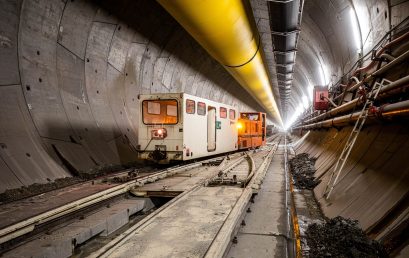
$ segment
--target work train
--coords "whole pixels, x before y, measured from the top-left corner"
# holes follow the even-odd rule
[[[140,159],[154,161],[158,163],[165,163],[195,159],[218,154],[232,152],[238,150],[259,147],[266,144],[266,114],[259,112],[245,112],[239,113],[235,107],[183,93],[164,93],[162,94],[139,95],[140,104],[139,139],[138,153]]]

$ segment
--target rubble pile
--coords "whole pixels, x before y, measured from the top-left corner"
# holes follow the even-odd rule
[[[307,242],[309,247],[309,257],[317,257],[362,258],[388,257],[383,248],[379,243],[373,240],[369,239],[358,225],[358,221],[347,219],[339,216],[320,224],[314,223],[308,226],[306,233]]]
[[[60,178],[48,183],[35,183],[28,186],[23,186],[19,188],[9,189],[2,193],[0,193],[0,202],[8,202],[17,200],[21,199],[46,192],[57,189],[75,184],[84,181],[83,179],[75,177],[67,177],[63,178]]]
[[[315,167],[314,167],[316,159],[312,158],[311,159],[307,153],[302,153],[297,155],[289,161],[293,179],[295,187],[299,189],[312,189],[321,182],[320,180],[316,180],[314,176],[315,171]]]

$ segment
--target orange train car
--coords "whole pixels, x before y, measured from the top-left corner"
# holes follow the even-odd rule
[[[256,148],[262,146],[266,144],[266,114],[261,112],[242,112],[239,117],[237,126],[238,128],[238,148],[241,149]]]

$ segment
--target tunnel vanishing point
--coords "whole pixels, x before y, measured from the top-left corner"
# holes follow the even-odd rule
[[[316,159],[314,176],[321,181],[313,191],[323,213],[330,218],[338,216],[355,219],[369,237],[380,241],[391,249],[391,254],[408,253],[409,201],[409,1],[401,0],[208,0],[204,1],[188,0],[137,0],[0,0],[0,193],[34,184],[46,184],[57,179],[126,168],[140,163],[138,153],[141,149],[138,131],[141,115],[140,94],[184,93],[235,107],[240,112],[266,112],[269,125],[291,137],[296,154],[307,153]]]

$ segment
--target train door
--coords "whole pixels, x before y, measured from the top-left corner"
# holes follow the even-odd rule
[[[211,151],[215,151],[216,149],[216,108],[214,107],[209,106],[208,108],[207,125],[207,148],[209,152]]]

